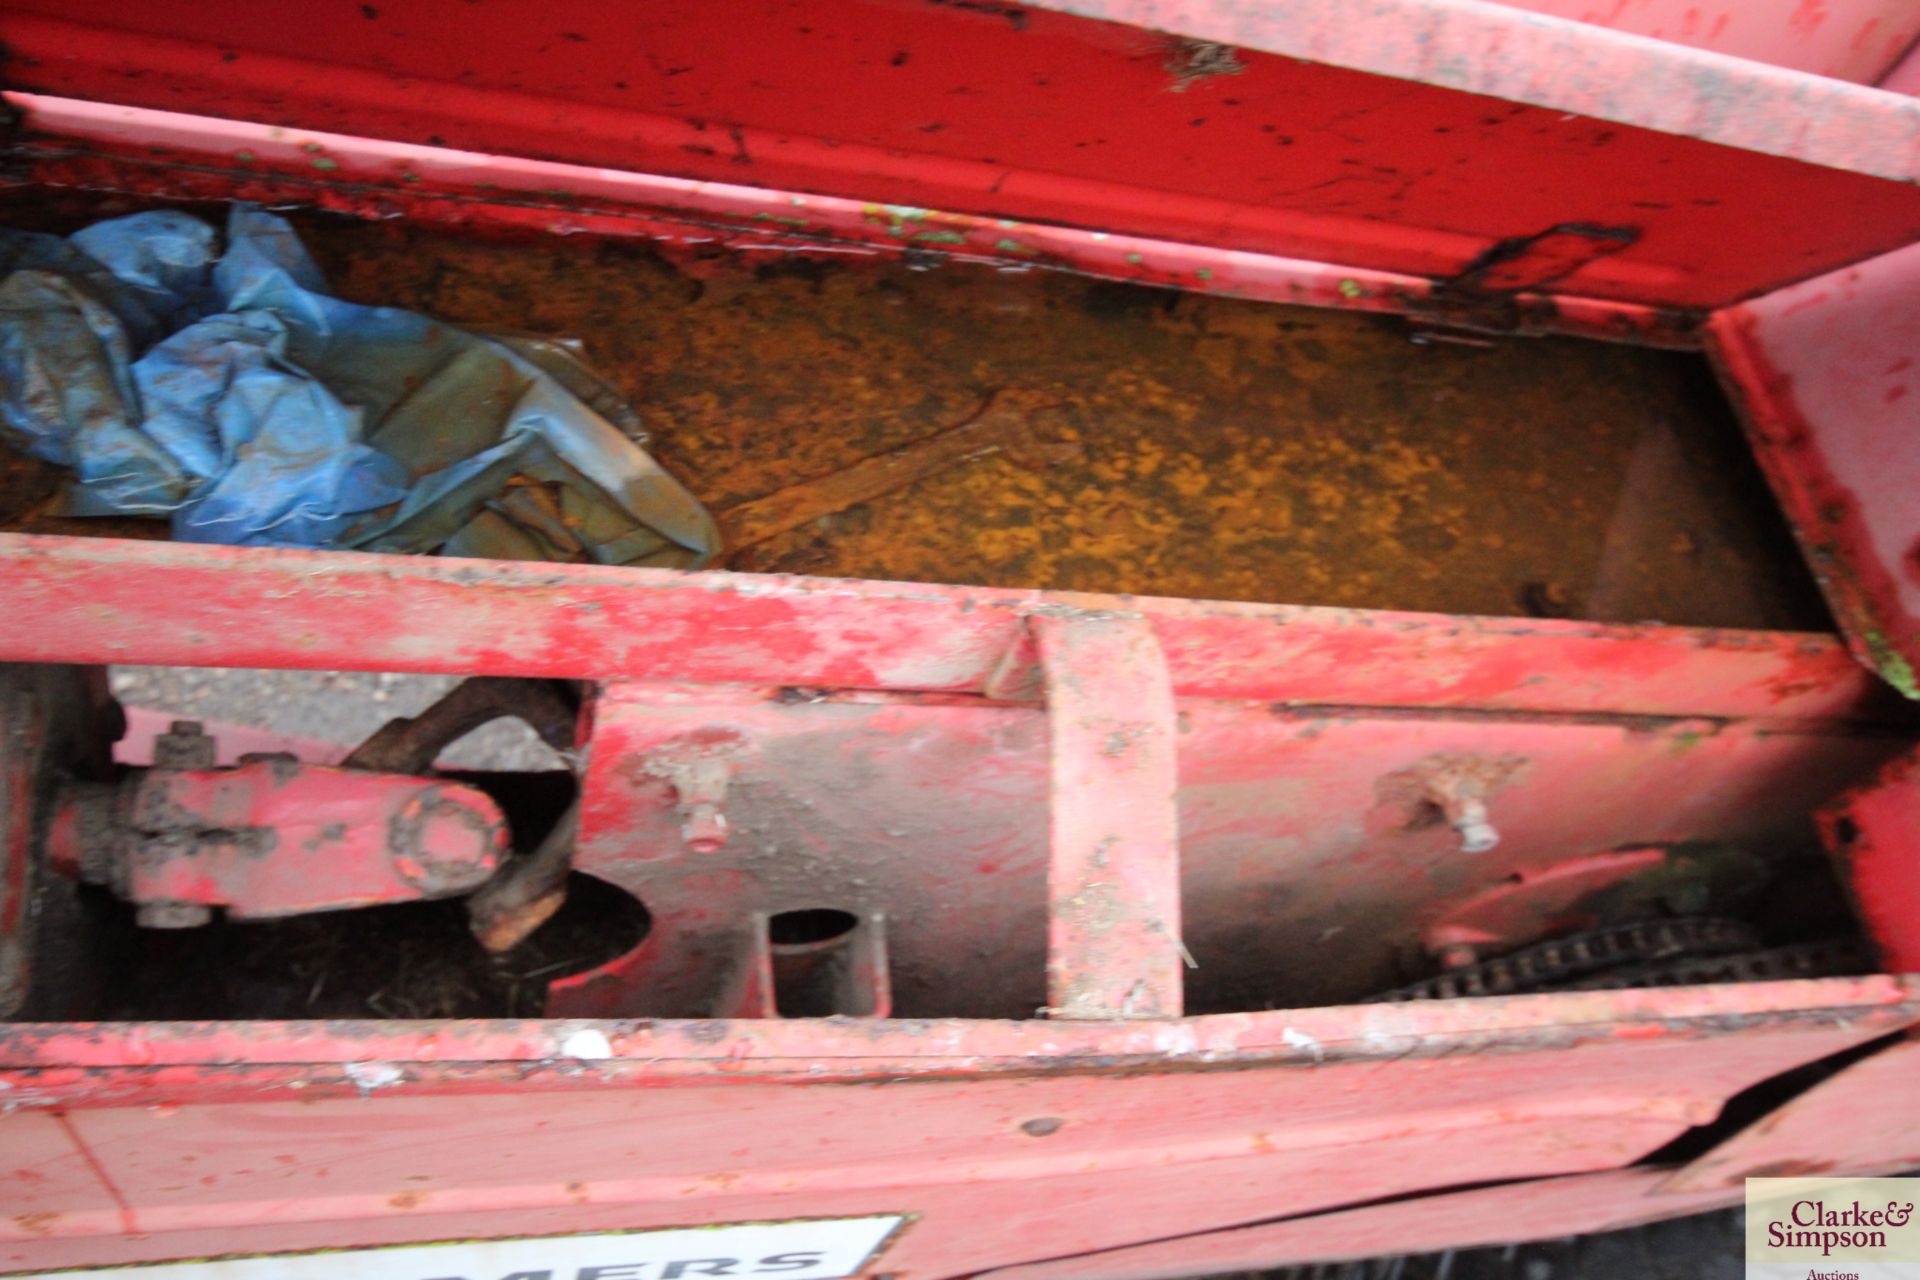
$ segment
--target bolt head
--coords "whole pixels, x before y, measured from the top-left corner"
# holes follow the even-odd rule
[[[212,908],[201,904],[173,901],[141,903],[136,912],[136,923],[139,927],[158,929],[179,929],[203,926],[211,921],[213,914]]]

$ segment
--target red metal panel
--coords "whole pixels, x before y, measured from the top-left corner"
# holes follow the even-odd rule
[[[932,5],[904,0],[828,0],[795,12],[772,0],[652,5],[640,16],[581,1],[480,11],[452,1],[404,6],[315,5],[297,28],[258,22],[242,2],[162,8],[120,0],[31,0],[0,15],[14,87],[34,92],[539,159],[1127,233],[1461,281],[1487,255],[1574,227],[1596,227],[1625,243],[1550,282],[1567,294],[1688,308],[1712,306],[1906,243],[1920,235],[1920,107],[1905,98],[1561,21],[1450,0],[1384,0],[1357,11],[1339,0],[1272,6],[1092,0],[1057,8]]]
[[[1310,708],[1185,699],[1179,706],[1183,938],[1198,967],[1187,972],[1187,1007],[1206,1010],[1328,1003],[1374,993],[1404,981],[1397,957],[1434,940],[1435,928],[1513,880],[1606,850],[1706,842],[1726,847],[1718,868],[1669,857],[1654,879],[1669,887],[1709,874],[1741,881],[1759,874],[1737,849],[1771,850],[1781,828],[1904,745],[1900,738],[1812,726],[1741,725]],[[887,915],[897,1008],[903,1016],[1026,1016],[1046,1003],[1048,778],[1046,714],[1036,706],[958,699],[617,684],[600,696],[587,749],[577,867],[637,895],[653,915],[653,932],[634,956],[556,996],[554,1013],[617,1016],[730,1015],[713,993],[726,963],[750,947],[753,916],[819,907]],[[643,765],[664,747],[723,734],[740,749],[725,808],[730,840],[711,854],[687,849],[674,792]],[[1506,762],[1514,767],[1486,801],[1501,842],[1481,855],[1461,855],[1458,834],[1405,800],[1396,782],[1436,760]]]
[[[1877,83],[1920,34],[1920,5],[1911,0],[1822,0],[1814,5],[1791,0],[1495,0],[1510,6],[1831,77],[1867,84]]]
[[[1920,692],[1920,506],[1912,497],[1920,487],[1920,451],[1913,448],[1915,415],[1920,405],[1920,245],[1782,290],[1718,313],[1709,324],[1709,348],[1746,423],[1757,455],[1784,507],[1836,614],[1860,657],[1912,698]]]
[[[1830,803],[1817,815],[1821,834],[1853,894],[1856,908],[1885,968],[1897,972],[1920,972],[1920,847],[1920,760],[1911,753],[1889,763],[1873,780]]]
[[[1537,871],[1520,871],[1490,888],[1453,906],[1426,929],[1423,939],[1431,952],[1469,958],[1474,949],[1489,946],[1501,948],[1592,928],[1598,922],[1581,914],[1581,904],[1597,894],[1667,864],[1668,852],[1660,847],[1609,852],[1555,862]]]
[[[1716,1188],[1684,1194],[1657,1194],[1667,1171],[1647,1167],[1421,1197],[992,1271],[978,1280],[1158,1280],[1256,1270],[1293,1264],[1430,1252],[1510,1243],[1523,1233],[1526,1238],[1542,1238],[1621,1228],[1740,1203],[1741,1191]]]
[[[1216,4],[1206,0],[1050,0],[1047,8],[1111,21],[1180,32],[1185,35],[1528,104],[1548,110],[1715,142],[1720,145],[1897,179],[1913,177],[1920,155],[1913,145],[1920,108],[1852,85],[1538,15],[1519,16],[1485,4],[1450,0],[1372,0],[1360,11],[1344,0],[1301,0],[1285,5]]]
[[[0,578],[11,612],[0,638],[0,660],[511,674],[978,693],[1024,632],[1023,615],[1046,603],[1140,611],[1152,619],[1169,662],[1175,695],[1298,703],[1794,719],[1886,718],[1877,688],[1831,637],[1430,615],[812,579],[255,549],[101,539],[0,535]]]
[[[1685,1194],[1740,1189],[1747,1178],[1894,1173],[1920,1168],[1920,1043],[1909,1039],[1879,1051],[1795,1097],[1757,1123],[1735,1135],[1670,1177],[1661,1190]]]
[[[37,1110],[6,1114],[0,1120],[6,1155],[0,1158],[6,1224],[15,1239],[48,1234],[58,1225],[69,1221],[91,1223],[100,1231],[131,1230],[132,1225],[88,1149],[76,1140],[69,1117],[57,1111]],[[0,1266],[15,1261],[0,1253]]]
[[[1207,1230],[1456,1183],[1617,1168],[1711,1117],[1732,1091],[1920,1018],[1920,998],[1896,980],[1868,979],[1257,1014],[1145,1024],[958,1022],[525,1023],[16,1027],[0,1032],[0,1077],[13,1107],[0,1132],[63,1108],[90,1170],[0,1140],[0,1162],[42,1177],[46,1218],[1,1224],[0,1266],[25,1268],[499,1234],[556,1232],[876,1211],[918,1214],[887,1265],[927,1278]],[[96,1211],[105,1184],[129,1216]]]
[[[18,175],[46,185],[129,190],[172,198],[293,202],[379,218],[403,207],[413,220],[646,238],[694,272],[717,247],[741,255],[904,253],[1076,270],[1101,276],[1245,298],[1368,312],[1402,312],[1443,323],[1521,333],[1557,332],[1685,349],[1697,345],[1694,316],[1669,309],[1524,290],[1499,298],[1448,287],[1426,277],[1124,233],[874,203],[869,201],[395,142],[13,92],[4,99],[23,114]]]
[[[1880,86],[1886,90],[1911,96],[1920,94],[1920,48],[1916,48],[1890,72]]]

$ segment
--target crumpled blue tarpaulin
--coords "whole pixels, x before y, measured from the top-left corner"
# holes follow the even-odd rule
[[[720,550],[712,516],[634,441],[643,433],[631,409],[561,341],[466,331],[405,310],[352,304],[329,296],[320,273],[287,222],[253,206],[232,209],[224,241],[201,219],[170,210],[100,222],[68,238],[0,229],[0,435],[32,455],[75,470],[65,513],[167,516],[182,540],[683,567],[703,565]]]

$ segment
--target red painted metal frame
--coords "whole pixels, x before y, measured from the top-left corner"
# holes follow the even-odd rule
[[[1735,0],[1545,0],[1497,0],[1511,6],[1835,78],[1867,84],[1878,83],[1910,48],[1920,33],[1920,7],[1911,0],[1835,0],[1817,5],[1752,3]]]
[[[1501,299],[1456,293],[1426,276],[1170,240],[1163,237],[921,208],[834,196],[379,140],[11,91],[4,99],[22,115],[26,139],[16,146],[18,174],[37,185],[106,188],[188,199],[291,201],[374,218],[401,211],[414,220],[464,227],[647,238],[695,274],[715,250],[746,256],[909,254],[1018,269],[1063,268],[1103,277],[1263,301],[1409,316],[1434,323],[1526,334],[1557,333],[1686,349],[1699,345],[1692,318],[1665,308],[1521,288]]]
[[[592,681],[576,862],[657,909],[653,938],[555,992],[554,1010],[622,1016],[518,1023],[13,1026],[0,1031],[0,1270],[491,1235],[883,1212],[917,1215],[883,1265],[914,1280],[1011,1267],[1141,1277],[1367,1251],[1402,1196],[1410,1248],[1597,1227],[1718,1203],[1725,1183],[1637,1166],[1748,1086],[1920,1024],[1920,986],[1892,977],[1497,1000],[1176,1015],[1350,998],[1379,986],[1398,941],[1434,941],[1515,875],[1657,845],[1756,841],[1912,745],[1911,715],[1831,638],[736,576],[0,536],[1,662],[153,663],[558,676]],[[1059,0],[1046,6],[881,0],[511,8],[328,4],[276,25],[237,0],[187,6],[20,0],[1,14],[21,180],[200,198],[290,199],[376,215],[627,234],[775,252],[911,249],[1519,331],[1566,331],[1687,345],[1702,313],[1839,267],[1854,296],[1830,350],[1793,328],[1821,283],[1721,312],[1711,338],[1763,441],[1791,403],[1816,427],[1912,329],[1900,305],[1920,224],[1920,104],[1855,86],[1460,0],[1245,5],[1184,0]],[[842,903],[860,919],[873,981],[854,1019],[775,1019],[771,912]],[[1911,1163],[1858,1102],[1892,1052],[1861,1062],[1720,1149],[1719,1161]],[[1421,805],[1464,775],[1500,834],[1478,855]],[[688,773],[661,754],[726,741],[725,768]]]
[[[1151,1023],[872,1022],[320,1024],[12,1027],[0,1039],[12,1219],[0,1221],[0,1267],[94,1265],[159,1257],[884,1211],[917,1215],[884,1266],[924,1280],[1469,1183],[1617,1169],[1714,1115],[1725,1097],[1759,1079],[1920,1019],[1920,994],[1898,979],[1876,979],[1269,1013]],[[1063,1203],[1124,1205],[1126,1213],[1060,1212]]]
[[[1920,485],[1920,452],[1912,447],[1920,394],[1920,244],[1722,311],[1708,325],[1709,350],[1747,424],[1754,449],[1858,657],[1913,698],[1920,694],[1920,510],[1912,496]]]
[[[1462,1184],[1616,1170],[1655,1150],[1755,1081],[1920,1021],[1920,991],[1880,979],[1102,1022],[908,1019],[8,1028],[0,1037],[18,1201],[5,1265],[40,1267],[318,1246],[875,1211],[919,1214],[886,1267],[930,1278],[1216,1230]],[[16,625],[0,636],[0,657],[619,676],[592,715],[579,859],[616,881],[623,866],[789,867],[812,878],[889,868],[939,895],[929,859],[899,859],[887,797],[921,803],[875,766],[919,771],[931,801],[912,847],[952,852],[951,821],[1036,817],[1046,802],[954,803],[980,765],[951,748],[990,723],[983,757],[1028,778],[1047,715],[1180,725],[1184,913],[1201,975],[1261,946],[1257,933],[1316,938],[1278,910],[1244,936],[1205,923],[1245,915],[1244,873],[1212,851],[1237,838],[1284,885],[1368,869],[1337,841],[1412,840],[1435,864],[1501,878],[1507,856],[1555,858],[1643,839],[1639,817],[1672,820],[1675,839],[1810,803],[1905,739],[1870,729],[1875,715],[1901,719],[1833,640],[793,579],[16,537],[0,539],[0,575]],[[1488,794],[1505,840],[1465,865],[1446,826],[1394,837],[1405,818],[1371,781],[1433,755],[1436,746],[1536,756],[1528,782]],[[722,851],[647,862],[684,839],[674,795],[641,766],[657,746],[718,723],[758,747],[740,765],[741,812]],[[838,858],[747,863],[766,824],[754,813],[807,780],[861,779],[852,823],[825,810]],[[1085,654],[1033,642],[1035,624],[1129,646],[1157,640],[1175,707],[1137,702],[1117,659],[1091,665],[1099,680],[1061,698]],[[983,990],[1045,973],[1044,945],[978,961]],[[1122,724],[1079,735],[1102,769],[1142,738]],[[1079,950],[1071,928],[1054,943],[1098,972],[1129,972],[1131,951]],[[938,914],[897,928],[909,976],[916,947],[944,948]],[[1129,1206],[1122,1216],[1037,1210],[1079,1194]],[[1259,851],[1332,847],[1316,873]],[[1037,916],[1074,913],[1071,897],[1048,908],[1042,877],[1030,881]],[[948,934],[977,940],[987,922],[952,913]],[[1174,853],[1161,842],[1138,850],[1163,875]],[[1165,966],[1175,951],[1165,933],[1144,938]],[[1410,879],[1414,901],[1447,898]]]
[[[1920,1046],[1909,1038],[1853,1063],[1680,1169],[1647,1167],[1441,1194],[1168,1240],[991,1272],[992,1280],[1159,1280],[1304,1263],[1509,1243],[1516,1218],[1541,1237],[1625,1228],[1667,1217],[1740,1204],[1747,1177],[1815,1176],[1842,1170],[1862,1176],[1908,1170],[1920,1164],[1920,1075],[1915,1072]]]
[[[1149,614],[1168,659],[1175,696],[1316,705],[1417,707],[1656,716],[1905,722],[1907,711],[1830,636],[1369,611],[844,580],[391,557],[116,540],[0,535],[0,575],[10,608],[0,661],[114,663],[489,674],[979,694],[1026,641],[1024,616],[1046,605]]]
[[[1057,1018],[1177,1018],[1182,1011],[1181,871],[1175,705],[1167,665],[1152,623],[1140,614],[1037,613],[1029,617],[1045,676],[1049,760],[1048,1013]]]
[[[1336,0],[1265,7],[1124,0],[981,8],[910,0],[835,0],[791,12],[773,0],[650,5],[643,20],[580,0],[500,13],[476,43],[470,6],[446,0],[385,10],[323,5],[295,30],[254,21],[242,0],[158,10],[126,0],[31,0],[0,15],[12,87],[33,93],[546,161],[878,203],[975,217],[1056,224],[1430,278],[1469,300],[1488,293],[1474,270],[1530,238],[1600,231],[1591,255],[1562,263],[1552,292],[1678,310],[1665,323],[1913,241],[1920,230],[1920,105],[1904,97],[1541,16],[1451,0],[1381,0],[1360,10]],[[408,211],[436,204],[398,174],[373,202]],[[100,181],[101,167],[67,171],[49,154],[43,177]],[[228,153],[221,178],[230,195],[251,162]],[[1213,64],[1194,40],[1231,46],[1229,62]],[[306,157],[310,175],[340,162],[322,152]]]

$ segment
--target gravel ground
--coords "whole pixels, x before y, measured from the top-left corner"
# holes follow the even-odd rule
[[[241,724],[280,733],[353,745],[364,740],[391,719],[417,714],[457,685],[459,677],[327,671],[296,672],[205,668],[120,666],[111,670],[112,691],[121,702],[185,717]],[[451,745],[438,761],[442,767],[515,771],[565,769],[565,763],[519,720],[502,720],[486,725]]]

